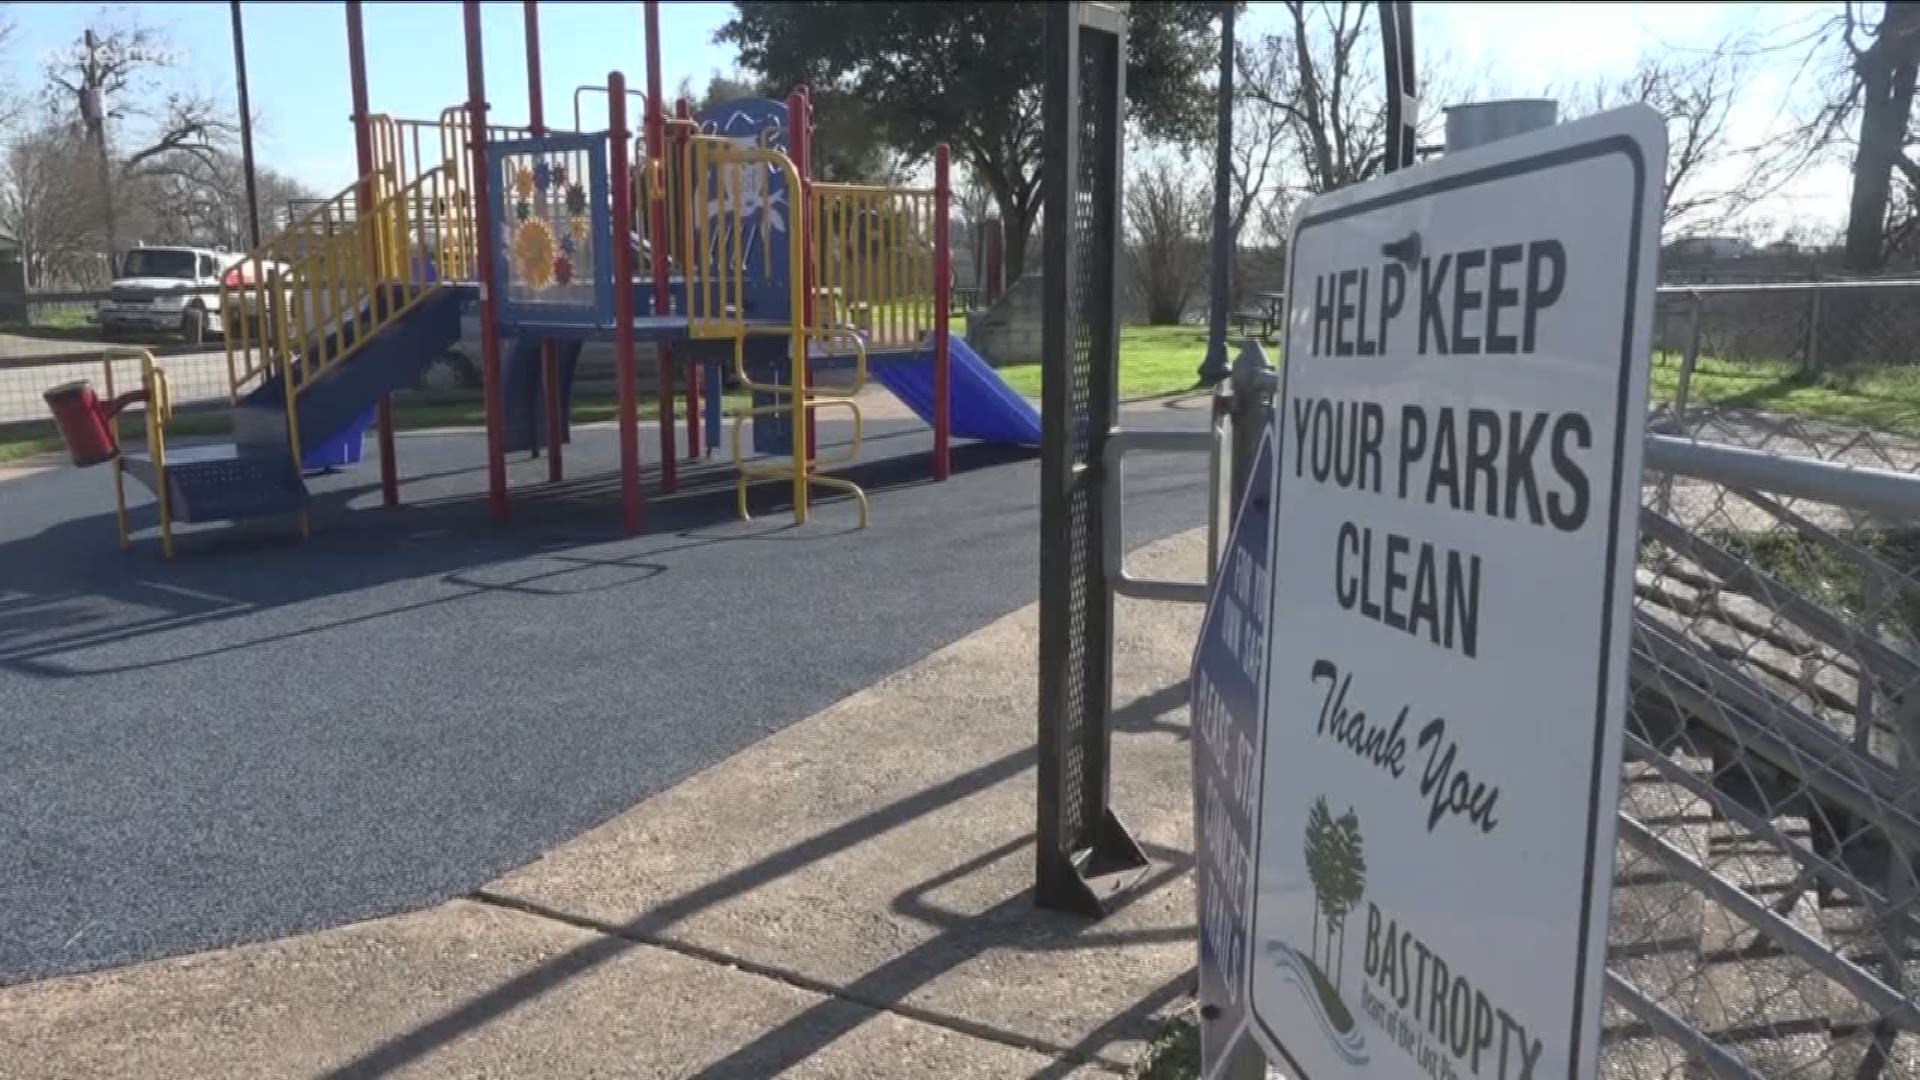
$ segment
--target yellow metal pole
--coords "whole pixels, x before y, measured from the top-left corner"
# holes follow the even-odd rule
[[[741,238],[739,234],[739,170],[737,166],[721,169],[724,196],[718,220],[721,237],[721,257],[719,268],[722,276],[721,287],[720,311],[726,316],[728,328],[731,333],[739,310],[739,295],[734,290],[734,271],[737,264],[743,261],[740,257]]]
[[[297,381],[295,377],[294,365],[290,362],[283,362],[283,384],[288,432],[289,446],[295,469],[300,468],[302,457],[299,448],[298,406]],[[288,304],[280,304],[279,309],[279,336],[283,350],[288,347],[290,330]],[[275,270],[273,275],[278,293],[279,270]]]
[[[157,370],[152,353],[142,350],[143,385],[149,394],[146,406],[149,452],[154,463],[163,554],[168,560],[174,556],[172,520],[164,438],[164,423],[171,409],[170,394],[163,372]]]
[[[900,201],[890,193],[881,197],[885,207],[884,228],[885,259],[888,267],[887,341],[896,341],[905,311],[906,290],[904,286],[905,271],[900,244],[903,233]]]

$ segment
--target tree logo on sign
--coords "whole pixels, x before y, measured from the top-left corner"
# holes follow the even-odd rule
[[[1350,807],[1336,818],[1324,793],[1317,798],[1307,814],[1304,839],[1305,864],[1314,895],[1313,940],[1306,955],[1282,940],[1268,942],[1268,953],[1284,981],[1298,988],[1336,1051],[1351,1065],[1367,1064],[1366,1040],[1340,991],[1344,981],[1345,929],[1348,916],[1364,896],[1367,869],[1357,813]]]

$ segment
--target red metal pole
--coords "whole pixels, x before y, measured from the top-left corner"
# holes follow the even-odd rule
[[[810,330],[814,325],[814,295],[811,260],[807,258],[810,210],[812,206],[811,151],[812,118],[809,88],[802,84],[791,92],[788,100],[791,156],[801,182],[801,192],[789,194],[790,218],[789,242],[800,245],[802,256],[802,326]],[[809,464],[817,458],[817,411],[810,407],[807,411],[806,453]],[[809,392],[814,384],[810,363],[804,371],[795,375]]]
[[[688,412],[688,435],[689,457],[698,457],[703,451],[703,443],[718,446],[719,432],[705,432],[707,395],[720,392],[720,388],[711,387],[706,384],[703,365],[696,361],[690,362],[687,390]],[[683,97],[676,102],[676,118],[689,124],[693,117],[690,99]],[[673,137],[684,150],[687,136],[683,127]],[[671,250],[676,250],[682,238],[677,235],[671,238]],[[681,251],[681,262],[684,267],[686,253]]]
[[[541,68],[538,11],[538,0],[523,0],[524,32],[527,66],[530,129],[536,137],[544,136],[544,101]]]
[[[645,0],[643,9],[647,71],[645,142],[649,170],[655,169],[664,152],[664,122],[658,0]],[[659,418],[662,464],[662,487],[667,493],[677,490],[677,459],[674,414],[675,397],[673,360],[670,344],[664,339],[657,344]],[[650,186],[649,211],[655,314],[664,314],[670,302],[665,234],[664,200]]]
[[[944,143],[937,145],[935,162],[934,275],[934,451],[933,472],[935,481],[945,481],[950,476],[950,333],[951,261],[949,224],[951,195],[950,184],[950,147]]]
[[[490,197],[490,178],[486,150],[486,104],[480,4],[475,0],[467,0],[463,3],[469,100],[468,111],[472,187],[475,207],[477,268],[481,284],[481,332],[483,393],[485,405],[489,504],[495,520],[503,522],[509,517],[503,442],[503,411],[498,330],[498,302],[494,271],[495,238]]]
[[[370,113],[361,0],[349,0],[346,11],[352,109],[356,148],[357,168],[360,180],[356,193],[356,220],[367,220],[376,201],[372,183],[374,157],[370,126]],[[388,507],[398,506],[397,467],[391,394],[382,394],[376,410],[383,504]],[[290,400],[289,408],[298,407]]]
[[[541,361],[549,482],[560,482],[563,478],[563,429],[565,418],[560,392],[556,349],[551,339],[542,339]],[[525,48],[526,46],[530,131],[536,138],[546,135],[539,37],[538,0],[523,0]]]
[[[643,521],[640,490],[634,318],[631,181],[625,79],[618,71],[609,74],[609,151],[611,178],[616,360],[618,372],[618,431],[620,447],[623,525],[628,535],[639,533]]]

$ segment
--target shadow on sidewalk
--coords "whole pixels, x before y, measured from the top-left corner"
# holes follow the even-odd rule
[[[944,910],[927,900],[938,889],[1031,847],[1030,835],[988,850],[901,893],[891,905],[896,912],[940,929],[939,934],[843,986],[664,938],[672,927],[735,896],[745,894],[1028,771],[1037,758],[1031,749],[1014,753],[819,834],[660,905],[638,919],[616,926],[583,919],[515,899],[480,892],[475,899],[576,925],[604,934],[470,1001],[450,1013],[385,1043],[328,1075],[336,1078],[385,1076],[402,1069],[550,991],[640,945],[657,946],[787,982],[826,997],[696,1074],[702,1080],[760,1080],[810,1057],[883,1010],[968,1035],[1060,1059],[1033,1079],[1060,1077],[1087,1063],[1122,1069],[1125,1064],[1101,1057],[1101,1048],[1122,1037],[1151,1037],[1154,1015],[1188,989],[1191,973],[1167,982],[1075,1045],[1051,1044],[1028,1035],[905,1002],[914,991],[991,948],[1060,952],[1187,939],[1190,929],[1106,932],[1078,917],[1034,909],[1030,892],[1013,893],[979,914]],[[1116,912],[1155,893],[1188,872],[1193,861],[1187,852],[1148,846],[1154,864],[1117,897]]]

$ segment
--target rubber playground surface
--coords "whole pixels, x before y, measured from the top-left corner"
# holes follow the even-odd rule
[[[278,936],[420,907],[460,895],[736,751],[1029,602],[1037,595],[1037,454],[959,443],[952,481],[927,481],[928,432],[915,422],[871,421],[861,464],[839,471],[868,487],[874,526],[859,531],[851,504],[823,493],[810,524],[794,528],[777,485],[762,485],[757,521],[738,522],[725,468],[682,469],[683,494],[663,499],[649,469],[646,536],[620,537],[610,428],[576,432],[564,485],[545,485],[545,462],[512,457],[515,522],[502,528],[487,518],[481,433],[404,434],[398,442],[404,507],[380,511],[376,463],[315,482],[314,537],[301,543],[287,521],[182,530],[179,559],[165,563],[150,532],[125,554],[115,548],[109,473],[61,468],[0,484],[0,858],[0,985]],[[1147,456],[1129,462],[1128,543],[1140,543],[1204,523],[1205,459]],[[1127,426],[1199,428],[1207,419],[1203,398],[1128,407]],[[825,423],[821,449],[830,453],[847,432]],[[135,524],[150,527],[154,509],[138,492]]]

